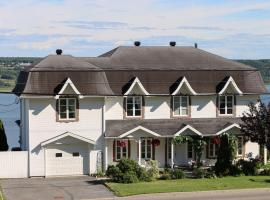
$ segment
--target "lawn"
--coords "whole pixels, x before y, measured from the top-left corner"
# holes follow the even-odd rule
[[[243,176],[241,177],[228,177],[212,179],[189,179],[167,180],[161,180],[150,182],[143,182],[131,184],[126,184],[107,182],[106,185],[115,192],[116,195],[121,196],[126,196],[142,194],[154,193],[177,192],[188,192],[197,191],[220,190],[236,189],[259,188],[270,188],[270,176]]]

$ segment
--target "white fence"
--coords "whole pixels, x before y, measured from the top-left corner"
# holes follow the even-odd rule
[[[0,178],[23,178],[28,177],[28,152],[26,151],[11,151],[9,152],[0,152]]]

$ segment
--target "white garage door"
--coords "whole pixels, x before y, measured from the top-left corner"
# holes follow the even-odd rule
[[[87,144],[83,143],[81,144],[67,144],[55,145],[51,145],[46,148],[46,176],[72,175],[78,175],[89,174],[89,150]]]

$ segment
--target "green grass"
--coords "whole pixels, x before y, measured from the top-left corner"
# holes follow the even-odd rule
[[[0,92],[6,93],[11,92],[14,87],[0,87]]]
[[[142,194],[157,193],[180,192],[206,191],[213,190],[222,190],[237,189],[260,188],[270,188],[270,176],[243,176],[241,177],[228,177],[212,179],[190,179],[168,180],[161,180],[150,182],[143,182],[131,184],[126,184],[107,182],[106,184],[110,189],[114,191],[117,196],[126,196]]]

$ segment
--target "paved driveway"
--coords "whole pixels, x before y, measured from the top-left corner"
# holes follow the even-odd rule
[[[106,187],[97,181],[93,177],[85,176],[80,177],[72,177],[42,178],[16,179],[11,179],[1,180],[1,184],[5,197],[9,200],[72,200],[91,199],[106,198],[110,198],[114,197],[113,193],[109,191]]]

